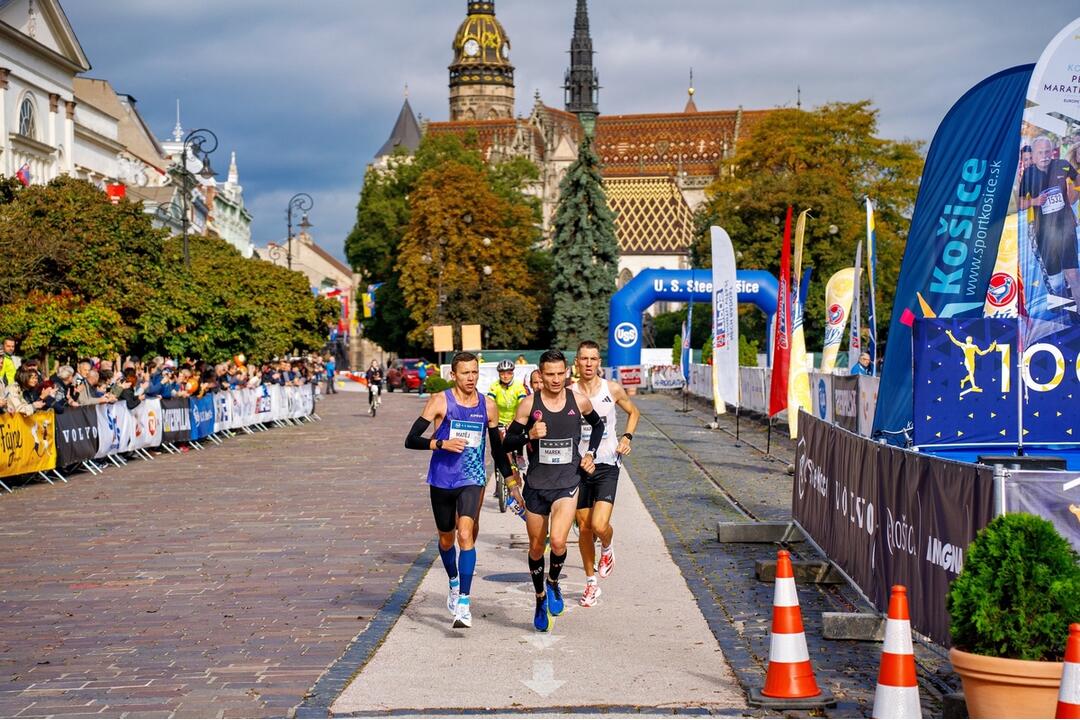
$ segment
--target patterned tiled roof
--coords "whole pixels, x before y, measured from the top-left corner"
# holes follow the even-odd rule
[[[668,176],[645,177],[605,177],[604,186],[610,208],[616,213],[616,230],[622,254],[685,254],[692,240],[693,228],[692,213],[674,179]]]
[[[600,115],[597,120],[595,146],[603,164],[605,177],[656,175],[674,175],[683,171],[690,176],[716,176],[723,158],[734,153],[736,144],[747,136],[771,111],[725,110],[654,114],[616,115]]]
[[[437,135],[442,134],[455,134],[463,137],[471,131],[475,131],[480,148],[485,158],[491,160],[494,153],[525,150],[529,158],[537,162],[542,161],[544,153],[544,141],[539,129],[522,119],[502,118],[486,120],[465,120],[441,122],[428,122],[427,132]]]

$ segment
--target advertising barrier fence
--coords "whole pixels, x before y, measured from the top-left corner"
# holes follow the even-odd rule
[[[1007,470],[1004,479],[1004,511],[1008,513],[1021,512],[1031,513],[1049,520],[1057,529],[1080,552],[1080,474],[1072,472],[1052,471],[1029,471]]]
[[[679,366],[671,365],[666,365],[662,366],[653,366],[649,368],[649,387],[653,390],[666,390],[679,389],[684,387],[686,383],[685,379]]]
[[[234,429],[245,429],[265,423],[299,420],[314,415],[315,388],[311,384],[299,387],[267,386],[214,393],[201,399],[191,398],[170,399],[146,398],[131,410],[123,402],[71,408],[59,415],[46,411],[27,416],[16,414],[0,414],[0,478],[53,471],[94,460],[110,459],[121,454],[184,442],[195,441]]]
[[[965,551],[977,532],[993,518],[993,469],[983,466],[957,463],[873,442],[805,413],[800,419],[795,461],[796,470],[792,501],[792,515],[802,528],[883,613],[887,608],[891,585],[906,585],[910,594],[912,627],[940,644],[949,646],[949,619],[944,605],[949,585],[962,569]]]

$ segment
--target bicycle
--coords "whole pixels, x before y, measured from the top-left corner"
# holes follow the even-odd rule
[[[375,418],[377,409],[380,403],[379,398],[379,385],[369,385],[369,415]]]

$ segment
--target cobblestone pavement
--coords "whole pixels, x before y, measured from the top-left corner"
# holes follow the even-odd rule
[[[763,454],[767,441],[765,423],[743,417],[739,424],[741,442],[736,443],[734,417],[721,415],[719,431],[706,429],[712,418],[710,407],[692,402],[688,413],[681,413],[682,401],[670,395],[654,394],[635,398],[644,413],[627,466],[650,513],[659,526],[671,552],[736,675],[745,686],[762,688],[767,664],[773,584],[755,580],[754,562],[775,557],[776,545],[717,543],[715,526],[718,520],[742,520],[747,518],[717,487],[717,482],[738,505],[760,519],[790,520],[792,481],[786,467],[794,460],[794,445],[787,437],[787,425],[773,427],[770,458]],[[827,611],[871,611],[851,588],[803,584],[798,588],[810,653],[819,683],[833,692],[839,704],[825,713],[831,717],[868,717],[872,708],[881,644],[826,640],[821,637],[821,613]],[[916,644],[925,717],[940,716],[942,691],[952,691],[948,663],[932,648]],[[800,558],[816,559],[811,547],[801,542],[789,548]]]
[[[421,406],[416,396],[389,395],[375,421],[366,416],[366,395],[342,393],[318,404],[322,422],[235,438],[201,452],[132,463],[98,478],[78,474],[69,485],[32,485],[0,499],[0,716],[284,717],[385,602],[432,536],[429,505],[420,480],[426,457],[404,450],[400,437]]]

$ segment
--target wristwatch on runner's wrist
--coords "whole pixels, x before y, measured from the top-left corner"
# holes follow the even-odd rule
[[[628,432],[622,435],[622,437],[627,439],[628,441],[632,441],[634,435]]]
[[[436,439],[436,441],[435,445],[436,449],[442,449],[443,443],[444,442],[440,439]]]

